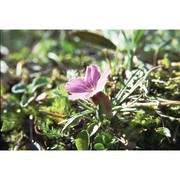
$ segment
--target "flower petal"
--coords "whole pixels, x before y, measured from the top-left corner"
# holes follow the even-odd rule
[[[90,86],[88,87],[94,88],[92,87],[96,87],[97,81],[99,80],[100,76],[100,72],[99,72],[97,67],[94,65],[90,66],[88,66],[86,70],[85,78],[85,82]]]
[[[77,79],[72,79],[68,81],[65,87],[66,90],[70,93],[77,93],[88,92],[90,91],[85,81],[80,78],[75,78]]]
[[[72,93],[69,97],[70,100],[85,99],[90,99],[88,98],[92,97],[92,93],[90,92],[84,92],[82,93]]]
[[[107,77],[108,77],[110,73],[110,69],[108,68],[106,68],[97,82],[96,88],[94,92],[92,93],[95,94],[103,90],[105,85],[107,81]]]

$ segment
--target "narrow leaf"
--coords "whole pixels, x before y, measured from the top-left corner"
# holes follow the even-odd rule
[[[101,125],[98,125],[94,123],[93,123],[89,125],[87,129],[88,132],[90,136],[94,135],[98,130],[100,126]]]
[[[118,105],[120,103],[120,99],[122,103],[122,100],[121,99],[126,90],[134,80],[135,77],[136,79],[136,75],[141,71],[142,71],[142,67],[144,66],[140,66],[133,74],[127,81],[123,88],[121,89],[120,89],[115,98],[115,102],[112,102],[116,105]]]
[[[12,89],[12,93],[17,93],[15,94],[19,93],[23,93],[26,89],[26,86],[23,84],[17,83],[19,84],[15,84],[12,88],[11,91]]]
[[[78,37],[83,40],[97,45],[102,46],[106,48],[110,48],[115,50],[116,48],[116,46],[108,39],[98,34],[90,32],[84,31],[76,31],[78,32],[73,32],[72,35]]]
[[[25,95],[23,95],[21,99],[20,104],[21,107],[25,107],[29,105],[28,104],[34,100],[34,97],[33,96],[31,97],[30,98]]]
[[[89,114],[92,112],[90,110],[86,110],[80,113],[75,114],[70,118],[68,119],[66,124],[65,125],[62,130],[62,132],[71,124],[76,120],[78,120],[76,119],[83,116],[84,115]]]
[[[39,78],[34,79],[32,83],[28,85],[29,92],[32,93],[36,91],[36,89],[37,89],[41,87],[46,86],[49,82],[47,78],[41,77]]]
[[[144,34],[145,30],[138,30],[136,33],[134,40],[134,46],[137,46],[142,38]]]

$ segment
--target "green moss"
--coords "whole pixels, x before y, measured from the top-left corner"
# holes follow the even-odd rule
[[[19,107],[18,96],[16,95],[7,95],[7,99],[2,103],[1,115],[2,125],[1,131],[3,132],[5,131],[9,131],[15,128],[15,129],[19,129],[23,127],[22,126],[25,120],[26,115],[27,116],[24,110],[25,109],[23,109]]]
[[[65,97],[59,96],[57,96],[55,97],[50,100],[49,101],[47,105],[45,106],[41,106],[41,110],[44,110],[49,112],[56,113],[63,115],[70,115],[73,111],[74,113],[74,110],[72,106],[71,107],[71,102]]]
[[[147,147],[143,144],[147,144],[145,143],[146,139],[146,137],[149,133],[149,136],[148,138],[150,139],[153,137],[149,137],[156,135],[155,128],[161,126],[162,122],[161,120],[152,109],[144,108],[146,109],[139,111],[141,112],[137,112],[132,120],[125,124],[127,125],[122,129],[122,133],[126,135],[127,138],[140,144],[137,145],[142,148],[144,146],[145,150]],[[158,144],[160,140],[154,144],[154,141],[152,145],[153,145],[153,147]]]
[[[148,113],[146,109],[146,111],[142,111],[136,114],[136,115],[132,121],[131,123],[138,126],[142,126],[143,128],[147,128],[152,127],[158,125],[159,125],[160,121],[161,122],[159,118],[157,117],[155,117],[155,113],[153,111],[149,110],[148,109]]]
[[[56,129],[53,122],[50,118],[47,117],[43,123],[42,121],[41,128],[42,133],[50,139],[52,139],[62,137],[61,129],[59,127],[59,130],[56,126]]]
[[[180,86],[180,78],[178,77],[174,77],[172,73],[167,71],[162,70],[156,73],[150,78],[155,79],[165,82],[163,84],[158,82],[150,82],[150,95],[153,96],[162,98],[172,100],[180,100],[180,90],[179,92]]]

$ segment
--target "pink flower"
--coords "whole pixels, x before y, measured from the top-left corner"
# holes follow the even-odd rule
[[[83,99],[87,99],[91,98],[98,93],[103,90],[105,85],[107,81],[107,77],[108,77],[110,73],[110,69],[108,68],[105,69],[101,76],[100,77],[100,73],[95,65],[92,65],[87,67],[84,80],[80,78],[77,78],[69,80],[66,85],[65,88],[71,95],[69,97],[70,100]]]

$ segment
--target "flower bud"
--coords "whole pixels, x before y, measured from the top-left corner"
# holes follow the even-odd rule
[[[99,105],[102,107],[103,113],[105,113],[107,117],[107,118],[111,118],[112,116],[112,106],[110,101],[108,97],[101,91],[99,92],[92,97],[91,98],[94,104]]]

